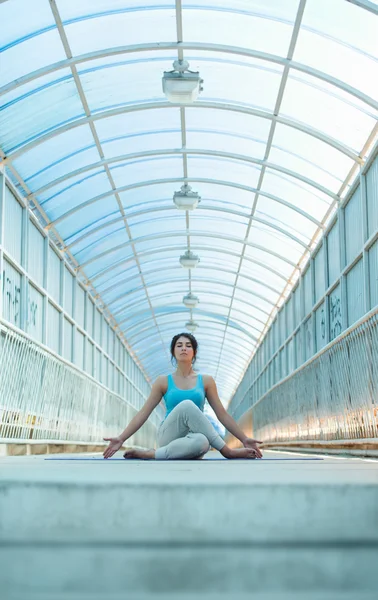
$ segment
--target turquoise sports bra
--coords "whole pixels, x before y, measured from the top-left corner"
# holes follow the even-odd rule
[[[202,376],[198,373],[197,378],[196,386],[188,390],[182,390],[176,387],[172,375],[168,375],[168,386],[167,391],[164,396],[164,399],[167,411],[165,417],[166,419],[169,414],[178,404],[184,400],[192,400],[203,412],[205,401],[205,391],[203,383]]]

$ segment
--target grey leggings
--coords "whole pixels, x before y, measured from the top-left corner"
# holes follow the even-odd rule
[[[201,458],[209,450],[211,446],[219,450],[226,444],[221,437],[215,430],[208,419],[198,407],[190,400],[184,400],[177,405],[163,422],[159,425],[157,436],[157,442],[158,448],[155,453],[155,458],[164,460],[175,459],[192,459]]]

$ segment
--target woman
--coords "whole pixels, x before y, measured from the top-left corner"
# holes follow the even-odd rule
[[[207,375],[197,375],[193,369],[197,354],[198,342],[192,334],[182,333],[173,337],[170,347],[172,358],[177,364],[176,372],[172,375],[158,377],[152,387],[150,395],[141,409],[121,434],[115,438],[103,438],[110,443],[103,455],[106,459],[111,457],[145,422],[164,396],[167,412],[158,429],[157,438],[158,449],[143,450],[131,449],[124,453],[124,458],[157,459],[163,460],[182,459],[198,459],[203,457],[212,446],[228,459],[245,458],[261,458],[262,454],[258,447],[261,442],[247,437],[224,408],[219,398],[214,378]],[[221,423],[237,438],[243,443],[244,447],[236,449],[230,448],[215,430],[203,412],[205,396]]]

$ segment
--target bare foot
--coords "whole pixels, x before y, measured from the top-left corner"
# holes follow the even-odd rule
[[[256,451],[251,448],[231,448],[225,445],[220,452],[228,459],[255,459],[257,458]]]
[[[122,456],[126,459],[142,459],[146,460],[151,459],[155,459],[155,450],[151,449],[150,450],[128,449]]]

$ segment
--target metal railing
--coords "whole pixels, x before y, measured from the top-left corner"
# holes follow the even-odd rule
[[[270,389],[252,406],[248,404],[248,398],[254,397],[251,389],[248,395],[235,412],[234,417],[239,418],[251,410],[254,436],[268,443],[314,440],[374,440],[378,441],[378,309],[374,309],[289,376]]]
[[[136,408],[119,396],[76,367],[35,341],[26,334],[0,321],[0,442],[40,440],[54,442],[68,441],[73,443],[86,442],[92,444],[103,443],[103,437],[118,435],[137,412]],[[158,408],[141,429],[128,442],[132,444],[150,447],[154,444],[157,426],[162,418]]]

